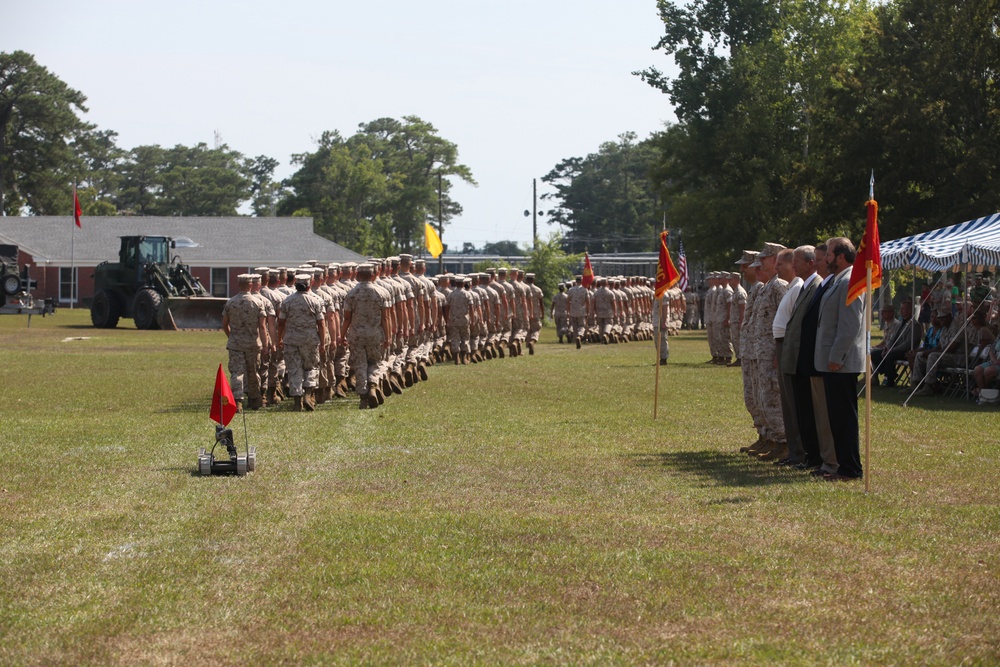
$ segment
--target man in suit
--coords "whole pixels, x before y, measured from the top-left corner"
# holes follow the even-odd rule
[[[775,463],[782,465],[807,466],[814,467],[821,463],[812,398],[811,382],[808,374],[798,374],[798,362],[802,339],[802,325],[813,296],[821,281],[816,271],[816,251],[812,245],[804,245],[795,249],[792,261],[792,266],[798,285],[795,298],[791,305],[790,316],[784,330],[784,337],[780,348],[779,365],[785,389],[783,394],[788,399],[790,416],[786,416],[786,434],[793,429],[796,437],[788,436],[789,453],[787,457]],[[790,421],[795,423],[794,429],[787,428]],[[808,357],[811,362],[813,350],[811,349]]]
[[[838,465],[838,472],[825,475],[825,479],[834,480],[860,479],[863,474],[860,457],[859,444],[857,393],[858,374],[862,373],[866,362],[863,295],[847,306],[846,297],[856,252],[850,240],[844,237],[828,239],[826,261],[832,277],[828,288],[820,299],[814,365],[822,374],[830,423]]]

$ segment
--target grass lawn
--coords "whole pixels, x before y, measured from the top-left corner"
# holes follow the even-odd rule
[[[896,390],[877,389],[873,415],[872,494],[860,483],[827,483],[735,453],[756,438],[742,403],[740,370],[704,365],[708,345],[697,331],[671,340],[671,362],[662,375],[658,421],[652,421],[653,343],[576,348],[557,344],[547,328],[537,355],[464,367],[434,366],[429,379],[372,411],[358,411],[356,399],[335,401],[312,414],[276,409],[246,415],[251,442],[258,447],[258,471],[245,478],[196,477],[196,450],[213,438],[208,411],[217,365],[226,360],[222,333],[91,329],[87,312],[63,310],[49,318],[0,317],[0,664],[267,664],[274,663],[615,664],[716,663],[737,664],[997,664],[1000,660],[1000,455],[997,411],[954,399],[916,398],[907,409]]]

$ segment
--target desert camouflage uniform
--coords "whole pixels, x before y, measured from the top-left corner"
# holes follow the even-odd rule
[[[283,343],[286,366],[289,382],[289,392],[291,396],[304,396],[304,389],[315,389],[318,383],[320,358],[319,353],[320,341],[316,323],[325,320],[324,302],[309,291],[301,292],[297,291],[284,300],[279,311],[278,318],[285,321]]]
[[[567,291],[570,327],[570,331],[573,340],[584,337],[587,323],[589,296],[588,290],[580,285],[575,285]]]
[[[748,293],[746,306],[740,332],[740,342],[743,385],[745,406],[752,418],[754,426],[760,436],[764,438],[764,418],[757,399],[756,380],[758,376],[757,371],[757,355],[753,340],[754,321],[756,317],[756,304],[764,284],[755,280]]]
[[[382,327],[382,312],[392,299],[386,292],[370,282],[359,282],[346,294],[344,302],[345,313],[351,312],[351,323],[347,335],[351,358],[351,367],[355,374],[355,391],[362,396],[368,394],[370,383],[376,383],[383,355],[384,331]]]
[[[259,401],[262,397],[258,380],[257,364],[262,342],[259,336],[260,319],[265,317],[264,306],[258,298],[246,292],[240,292],[226,302],[222,313],[229,318],[230,333],[227,343],[229,358],[228,368],[230,373],[230,382],[234,398],[238,401],[246,395],[253,401]]]
[[[754,383],[757,403],[760,407],[764,428],[763,436],[775,443],[785,443],[786,439],[779,387],[779,372],[774,363],[776,350],[773,332],[773,323],[779,304],[788,287],[788,283],[775,275],[763,286],[754,306],[754,326],[752,334],[752,343],[757,361],[755,369],[757,377]]]
[[[473,306],[473,300],[470,293],[460,288],[454,288],[447,297],[448,319],[447,326],[449,342],[453,356],[458,359],[459,353],[466,354],[470,353],[470,335],[471,313]]]
[[[735,358],[741,358],[741,326],[739,308],[743,305],[745,314],[748,293],[742,285],[737,285],[730,300],[729,313],[730,340],[732,345]]]

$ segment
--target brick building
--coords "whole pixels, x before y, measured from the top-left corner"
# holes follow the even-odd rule
[[[297,266],[308,260],[331,262],[364,261],[364,257],[313,233],[313,218],[299,217],[280,218],[274,217],[82,217],[81,228],[76,228],[71,216],[39,216],[35,217],[0,217],[0,244],[18,245],[18,264],[28,267],[37,287],[33,294],[36,299],[55,298],[59,306],[89,306],[93,293],[93,268],[104,261],[117,262],[121,235],[171,236],[178,245],[173,252],[214,296],[227,297],[237,292],[237,276],[259,266]]]

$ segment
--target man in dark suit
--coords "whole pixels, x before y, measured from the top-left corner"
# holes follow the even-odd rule
[[[794,304],[786,328],[779,361],[779,368],[792,398],[790,402],[797,428],[798,439],[789,438],[789,456],[779,461],[780,465],[794,465],[804,467],[818,467],[821,463],[815,416],[811,396],[812,392],[809,374],[799,374],[799,359],[803,336],[802,327],[806,314],[821,280],[816,270],[816,251],[812,245],[804,245],[795,249],[792,264],[795,276],[803,281]],[[812,368],[813,347],[809,347],[808,368]],[[814,344],[815,325],[812,338]]]
[[[839,468],[837,473],[827,474],[826,478],[832,480],[860,479],[863,474],[860,457],[859,444],[857,393],[858,374],[863,372],[866,361],[864,315],[864,295],[847,304],[846,297],[856,252],[851,240],[838,236],[827,241],[827,264],[832,276],[828,288],[820,299],[814,365],[822,374],[833,439]]]

